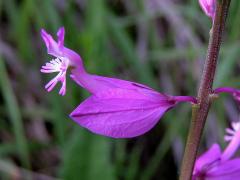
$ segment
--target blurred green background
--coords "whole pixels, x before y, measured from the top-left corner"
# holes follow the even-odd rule
[[[79,53],[82,57],[88,72],[101,75],[114,77],[143,83],[165,93],[175,95],[196,95],[206,52],[211,21],[201,10],[197,0],[192,1],[188,0],[0,0],[0,179],[26,179],[49,180],[59,179],[74,180],[122,180],[177,179],[191,114],[191,106],[187,104],[180,104],[174,109],[165,114],[156,127],[144,135],[131,139],[113,139],[93,134],[77,125],[68,117],[69,113],[89,95],[88,93],[69,79],[67,81],[67,95],[63,97],[58,95],[58,87],[49,94],[44,90],[44,86],[54,75],[45,75],[40,73],[40,67],[52,58],[46,54],[46,48],[40,36],[40,29],[45,28],[50,34],[55,34],[60,26],[64,26],[66,30],[65,45]],[[240,1],[232,1],[221,50],[214,86],[228,86],[239,87],[240,67],[239,59],[240,51]],[[231,97],[225,95],[217,99],[211,108],[201,144],[200,153],[206,150],[214,141],[225,145],[223,141],[224,129],[230,122],[238,120],[238,105],[234,103]]]

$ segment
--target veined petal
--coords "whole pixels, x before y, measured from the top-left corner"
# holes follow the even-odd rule
[[[143,95],[137,92],[131,90],[115,89],[110,89],[109,91],[102,93],[97,94],[90,97],[77,107],[69,116],[80,125],[86,128],[95,133],[111,137],[118,138],[128,138],[138,136],[148,131],[157,123],[160,118],[169,108],[173,107],[173,104],[168,102],[167,99],[158,103],[149,100]]]
[[[210,149],[199,157],[196,161],[193,174],[194,175],[201,174],[199,175],[206,173],[210,168],[212,163],[213,163],[218,160],[220,160],[221,156],[221,150],[218,144],[213,144]]]
[[[150,99],[158,101],[159,101],[160,94],[163,99],[169,98],[167,99],[172,99],[172,101],[177,102],[186,102],[197,103],[197,102],[196,98],[189,96],[168,96],[164,94],[161,94],[157,92],[153,89],[145,85],[138,83],[120,79],[107,77],[100,76],[81,73],[78,72],[80,71],[73,70],[72,73],[71,78],[75,81],[81,86],[86,89],[93,94],[98,94],[100,90],[101,92],[108,91],[111,87],[111,89],[115,88],[122,89],[138,91],[140,93],[144,94]]]
[[[226,161],[221,163],[217,166],[208,171],[208,176],[211,180],[211,177],[216,179],[227,180],[239,180],[240,176],[240,158],[235,158],[237,159]]]
[[[72,72],[71,77],[74,81],[85,89],[89,91],[90,93],[95,95],[101,91],[102,92],[107,91],[114,88],[130,90],[143,91],[149,91],[153,92],[151,94],[153,97],[156,93],[158,97],[159,93],[158,93],[149,87],[146,86],[141,84],[125,80],[123,80],[115,78],[105,77],[96,75],[92,75],[87,73],[81,73],[78,69],[74,69],[70,72]]]

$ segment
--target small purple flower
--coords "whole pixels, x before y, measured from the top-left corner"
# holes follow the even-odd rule
[[[223,152],[221,152],[221,150],[218,144],[214,144],[211,148],[197,159],[195,165],[193,173],[193,180],[201,179],[206,180],[238,180],[240,177],[240,158],[235,158],[231,159],[236,152],[240,144],[240,122],[236,122],[232,123],[232,129],[228,128],[226,129],[226,133],[225,140],[230,142]]]
[[[199,3],[205,14],[213,19],[215,15],[216,4],[216,0],[199,0]]]
[[[66,91],[66,79],[67,69],[72,66],[70,77],[79,85],[89,91],[92,95],[77,107],[70,115],[71,118],[80,125],[95,133],[116,138],[126,138],[138,136],[150,130],[158,121],[163,115],[167,111],[173,107],[179,102],[186,102],[197,103],[196,98],[189,96],[172,96],[159,93],[152,89],[144,85],[133,82],[118,79],[99,76],[87,73],[83,65],[81,57],[75,52],[69,49],[64,46],[64,28],[60,28],[57,34],[58,36],[58,43],[43,29],[41,33],[43,39],[47,47],[49,54],[56,57],[44,66],[42,66],[41,72],[46,73],[58,72],[58,75],[49,82],[45,87],[50,92],[59,81],[62,85],[59,94],[64,95]]]
[[[60,95],[65,95],[66,91],[66,74],[67,70],[70,66],[74,67],[78,67],[79,71],[80,70],[82,66],[82,62],[81,58],[78,54],[64,46],[64,39],[65,31],[63,27],[60,27],[57,33],[58,40],[57,42],[53,39],[51,35],[47,33],[43,28],[41,31],[41,36],[44,41],[47,48],[49,54],[55,57],[54,59],[47,63],[43,66],[42,67],[40,71],[43,73],[49,73],[58,72],[57,76],[50,81],[45,87],[49,93],[56,85],[58,82],[62,82],[62,86],[59,92]]]

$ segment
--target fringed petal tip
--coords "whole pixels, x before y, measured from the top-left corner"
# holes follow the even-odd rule
[[[62,77],[58,75],[53,79],[51,80],[45,85],[45,88],[47,91],[48,92],[52,91],[55,86],[56,86],[58,82],[61,82],[62,84],[61,89],[60,87],[59,95],[64,96],[66,93],[66,80],[64,79],[63,81],[59,79]]]
[[[64,96],[66,93],[66,85],[63,84],[59,92],[59,95]]]

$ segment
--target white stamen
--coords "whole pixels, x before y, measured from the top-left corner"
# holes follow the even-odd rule
[[[40,71],[43,73],[48,73],[59,72],[56,77],[55,77],[44,87],[46,88],[48,92],[52,90],[56,85],[59,82],[63,83],[62,84],[62,86],[59,92],[60,95],[65,95],[66,89],[66,73],[69,65],[69,61],[67,58],[63,57],[59,57],[55,59],[54,59],[47,63],[43,66],[42,67]]]

